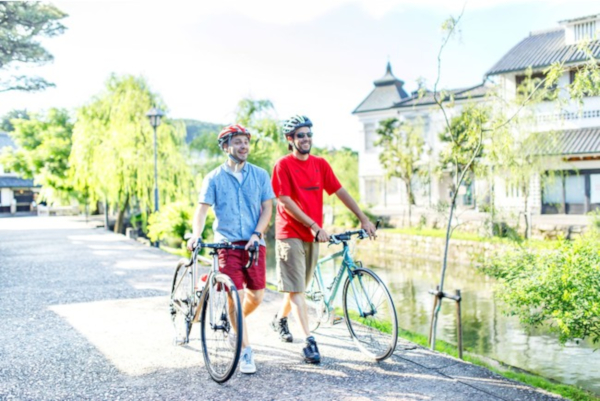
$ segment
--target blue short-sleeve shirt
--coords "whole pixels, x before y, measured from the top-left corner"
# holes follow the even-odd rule
[[[275,198],[268,173],[263,169],[246,162],[242,170],[242,179],[241,183],[230,170],[226,163],[218,167],[204,177],[199,197],[199,202],[213,206],[216,218],[212,226],[216,242],[227,241],[233,242],[238,241],[248,241],[255,230],[261,213],[262,202]],[[264,239],[261,239],[261,245],[265,245]]]

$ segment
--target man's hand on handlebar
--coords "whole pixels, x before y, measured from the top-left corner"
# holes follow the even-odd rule
[[[377,238],[376,233],[377,228],[376,227],[370,220],[366,220],[361,222],[361,228],[366,232],[370,239],[375,239]]]
[[[260,239],[259,238],[256,234],[252,234],[249,240],[245,246],[245,250],[249,250],[249,248],[255,246],[255,244],[259,244],[260,243]]]
[[[329,242],[329,235],[326,231],[326,230],[315,225],[315,227],[313,230],[313,232],[315,236],[315,242]]]
[[[188,240],[187,243],[187,248],[189,251],[193,251],[194,250],[199,239],[200,238],[192,235]]]

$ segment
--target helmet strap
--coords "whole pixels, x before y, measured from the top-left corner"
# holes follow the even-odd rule
[[[312,145],[308,150],[304,151],[300,149],[296,146],[295,142],[293,142],[293,145],[296,150],[301,154],[305,155],[306,154],[310,154],[312,147]]]
[[[232,136],[230,135],[227,141],[227,150],[228,158],[236,165],[235,168],[236,172],[238,168],[244,161],[241,160],[229,152],[229,150],[231,147],[231,142]]]
[[[299,153],[303,155],[310,154],[312,147],[312,145],[308,150],[304,151],[298,148],[295,142],[295,133],[289,136],[291,136],[291,141],[288,141],[288,144],[292,143],[291,144]],[[290,150],[292,150],[291,148]]]

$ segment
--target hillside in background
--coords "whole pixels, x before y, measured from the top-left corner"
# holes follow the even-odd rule
[[[183,119],[179,120],[185,123],[186,129],[186,142],[189,144],[196,138],[204,134],[217,133],[222,129],[223,125],[206,122],[190,119]]]

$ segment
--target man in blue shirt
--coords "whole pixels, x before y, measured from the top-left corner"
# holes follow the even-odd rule
[[[193,236],[188,242],[188,250],[192,248],[203,231],[208,210],[212,205],[215,215],[213,229],[215,242],[227,241],[239,245],[245,245],[246,250],[256,242],[260,244],[258,264],[254,264],[248,269],[243,269],[247,259],[247,253],[240,250],[219,250],[219,270],[231,277],[238,290],[244,317],[240,372],[249,374],[257,372],[249,342],[246,317],[255,310],[262,301],[266,284],[266,246],[263,236],[272,215],[272,201],[275,196],[273,192],[269,175],[265,170],[246,162],[250,149],[249,141],[251,136],[248,130],[237,124],[224,128],[218,136],[219,147],[229,155],[227,161],[204,177],[198,205],[193,220]]]

